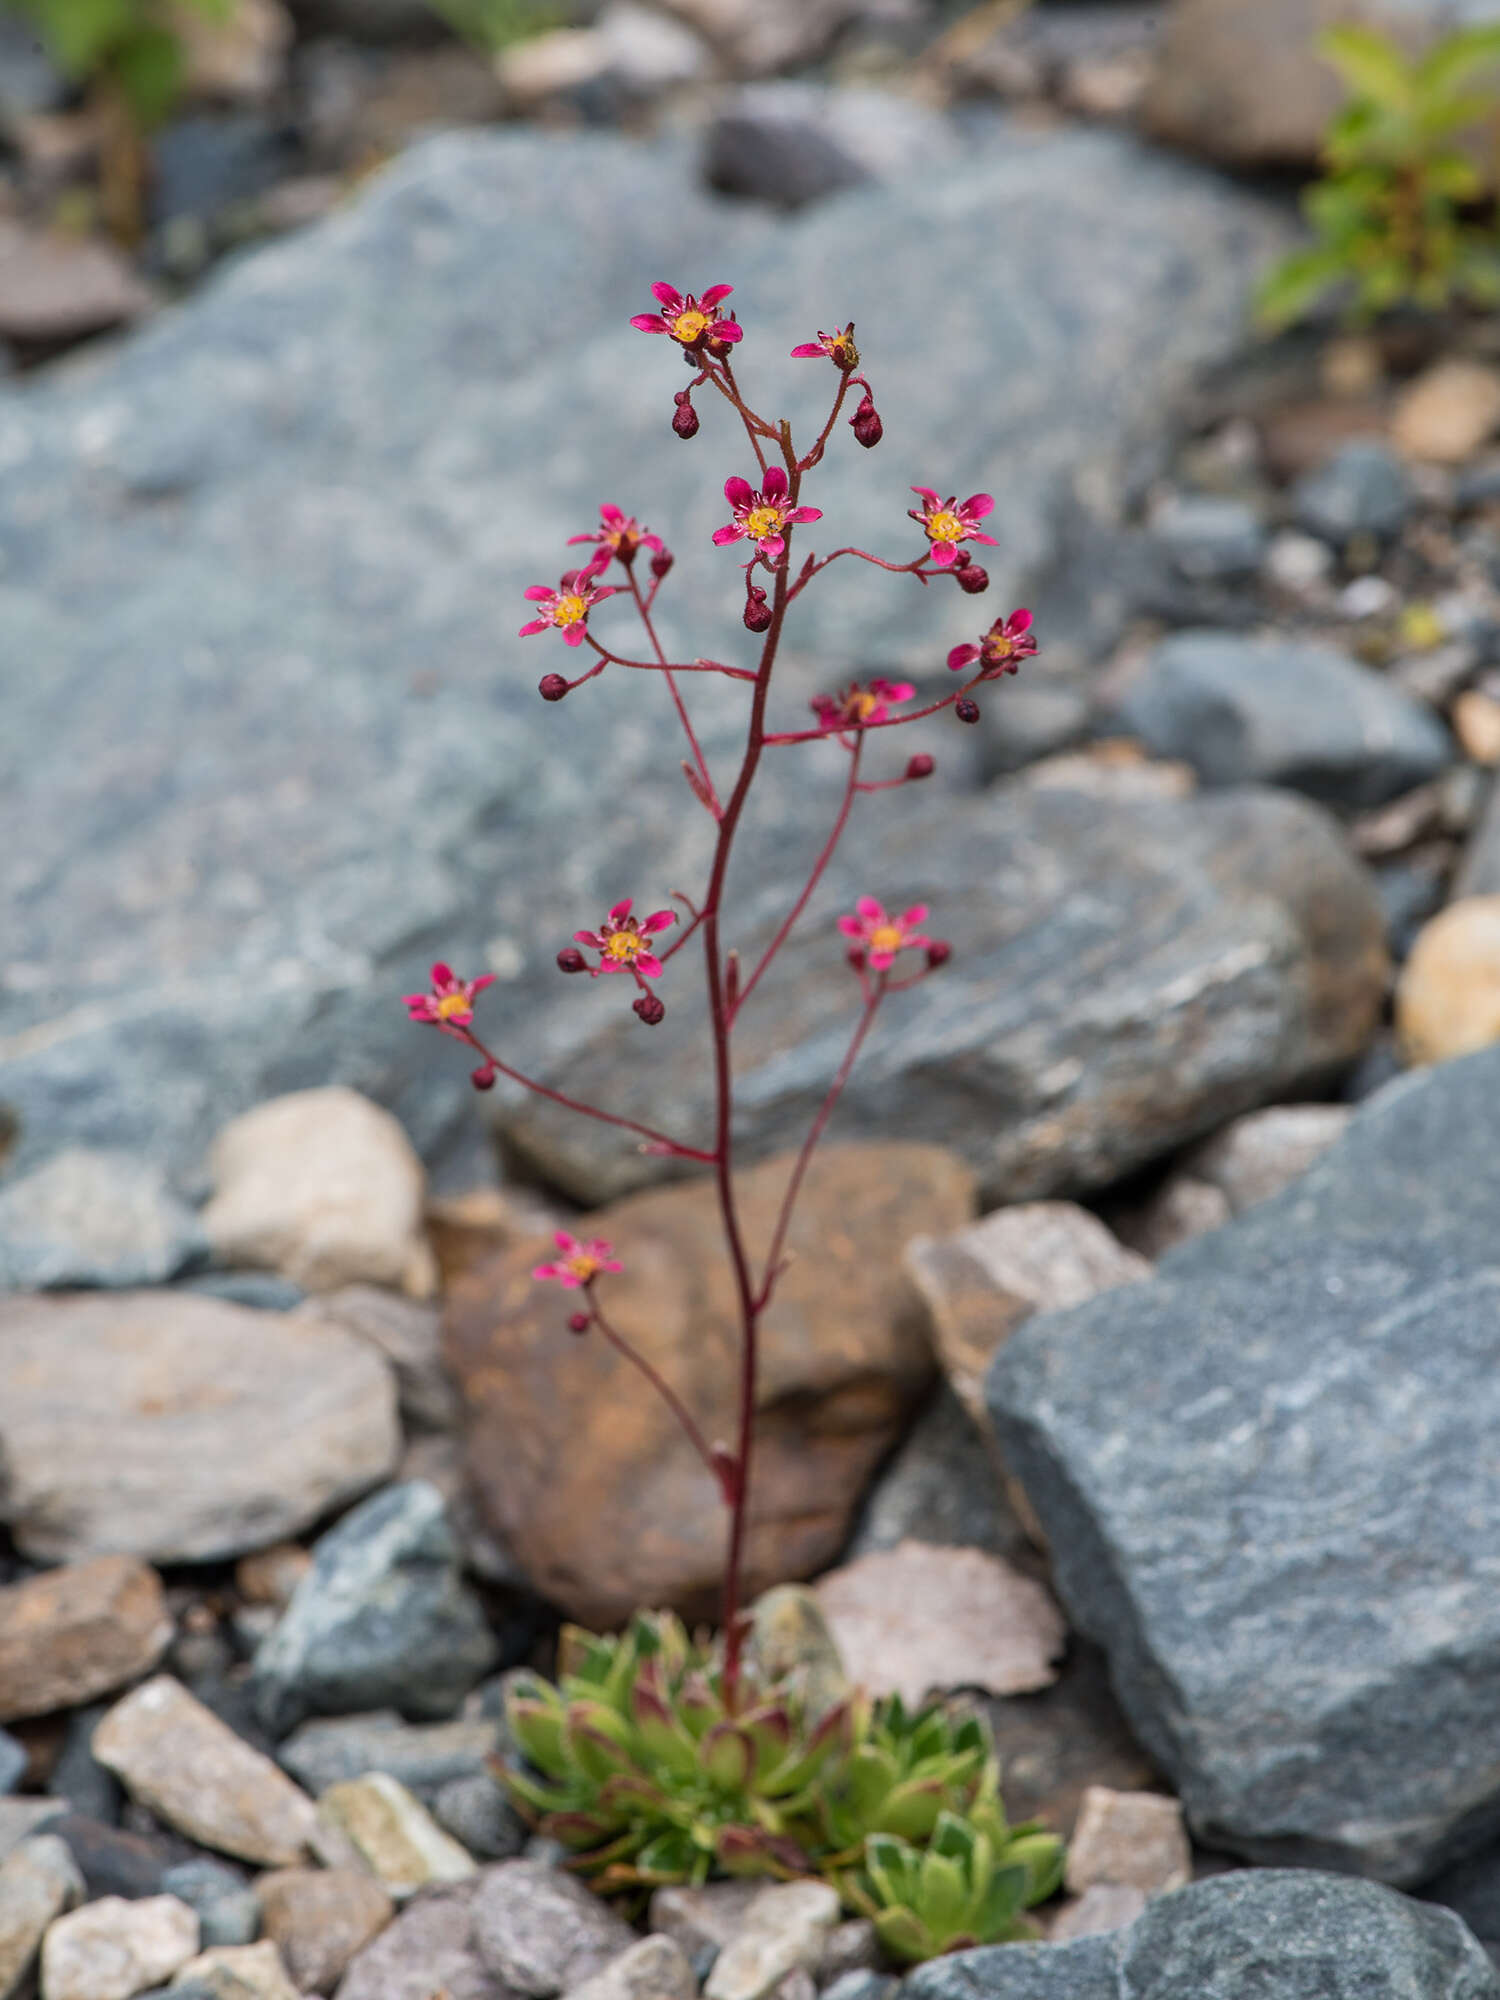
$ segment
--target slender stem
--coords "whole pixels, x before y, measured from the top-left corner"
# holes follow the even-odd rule
[[[982,673],[973,677],[963,685],[919,710],[904,715],[890,716],[878,722],[858,722],[835,729],[823,727],[800,731],[767,733],[765,740],[767,746],[780,746],[805,742],[827,740],[830,736],[861,737],[876,730],[890,729],[925,719],[950,707],[986,679],[986,675]]]
[[[721,1469],[714,1453],[699,1426],[675,1391],[650,1361],[607,1320],[590,1287],[589,1300],[593,1322],[611,1345],[639,1371],[667,1404],[708,1470],[722,1487]]]
[[[866,992],[865,1003],[844,1058],[803,1142],[782,1200],[763,1270],[760,1288],[756,1297],[757,1311],[763,1310],[768,1303],[778,1275],[785,1237],[807,1167],[848,1078],[886,990],[882,977]]]
[[[805,472],[819,464],[824,455],[827,442],[849,391],[851,376],[841,370],[839,385],[830,415],[813,446],[801,462],[801,469]]]
[[[808,881],[749,976],[742,985],[731,1018],[735,1017],[783,944],[808,903],[828,865],[844,831],[858,786],[857,777],[862,747],[857,738],[851,750],[846,787],[834,825],[814,864]]]
[[[708,1164],[714,1159],[712,1154],[682,1144],[648,1126],[577,1100],[520,1072],[500,1059],[470,1030],[445,1026],[445,1030],[471,1047],[498,1073],[519,1084],[531,1092],[563,1107],[620,1128],[634,1131],[663,1153]]]
[[[642,593],[633,566],[628,571],[630,589],[644,627],[670,692],[677,714],[686,736],[700,778],[710,801],[716,803],[713,784],[700,743],[694,730],[673,671],[669,664],[654,625],[649,606]]]
[[[835,551],[825,557],[809,562],[789,594],[794,599],[818,573],[843,556],[855,556],[868,563],[893,573],[911,573],[925,584],[932,573],[924,568],[928,560],[929,551],[907,563],[893,563],[857,547],[850,545]]]
[[[607,664],[614,664],[628,669],[651,672],[685,673],[690,672],[716,672],[730,678],[752,681],[757,677],[752,670],[732,667],[724,663],[700,659],[690,662],[663,663],[658,661],[636,660],[614,653],[588,632],[586,641],[600,657],[599,664],[582,678],[590,678]]]

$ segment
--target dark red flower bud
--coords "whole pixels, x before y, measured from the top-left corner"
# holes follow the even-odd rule
[[[575,974],[587,970],[587,963],[582,952],[575,947],[569,946],[559,951],[556,960],[559,969],[566,974]]]
[[[487,1091],[494,1087],[497,1074],[495,1064],[491,1061],[487,1061],[471,1073],[471,1083],[476,1090]]]
[[[538,690],[544,700],[554,702],[563,699],[569,691],[569,682],[560,674],[553,672],[543,676],[538,685]]]
[[[962,697],[955,704],[955,713],[960,721],[970,724],[977,723],[980,718],[979,706],[972,698]]]
[[[949,960],[952,950],[951,946],[947,941],[934,940],[926,948],[926,962],[929,970],[936,970]]]
[[[588,1331],[592,1323],[590,1315],[583,1312],[576,1312],[569,1316],[568,1325],[569,1331],[576,1335],[583,1335]]]
[[[853,945],[846,951],[846,959],[851,968],[857,972],[863,972],[865,968],[867,955],[864,947],[860,945]]]
[[[930,754],[920,753],[910,757],[904,776],[909,782],[928,778],[935,770],[935,760]]]
[[[664,1018],[665,1010],[664,1004],[656,994],[647,992],[640,995],[633,1004],[633,1012],[647,1025],[657,1025]]]
[[[980,594],[988,588],[990,580],[988,572],[980,565],[971,561],[954,572],[960,588],[968,594]]]
[[[743,613],[743,622],[746,628],[753,633],[761,633],[768,629],[773,619],[773,613],[767,601],[767,594],[764,589],[752,584],[747,588],[747,598]]]
[[[872,448],[880,442],[883,435],[883,425],[873,403],[871,395],[867,390],[850,421],[851,427],[858,442],[866,448]]]
[[[653,578],[661,580],[670,572],[676,559],[670,550],[663,549],[653,555],[650,567]]]
[[[674,395],[675,410],[671,426],[677,435],[684,440],[690,439],[696,435],[699,429],[699,419],[691,401],[690,392],[682,390]]]

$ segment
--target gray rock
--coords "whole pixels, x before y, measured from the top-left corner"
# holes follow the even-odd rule
[[[0,129],[8,130],[19,117],[60,109],[68,95],[68,84],[48,55],[40,34],[29,20],[10,13],[0,16]]]
[[[179,1863],[167,1869],[161,1877],[161,1892],[173,1895],[197,1913],[199,1921],[200,1949],[239,1946],[253,1942],[260,1933],[261,1917],[258,1895],[241,1874],[222,1862],[206,1857]]]
[[[0,1288],[25,1291],[96,1286],[118,1288],[162,1283],[207,1254],[207,1242],[193,1212],[173,1194],[161,1169],[149,1160],[122,1152],[73,1146],[30,1174],[0,1186]]]
[[[1421,1888],[1422,1899],[1438,1903],[1454,1910],[1487,1948],[1493,1958],[1500,1964],[1500,1847],[1491,1846],[1448,1869]]]
[[[1343,652],[1325,643],[1203,630],[1174,634],[1152,650],[1135,682],[1105,712],[1102,727],[1139,737],[1155,755],[1188,761],[1209,786],[1264,782],[1279,784],[1323,800],[1353,806],[1376,806],[1441,773],[1453,752],[1447,731],[1427,708]]]
[[[1358,534],[1388,539],[1401,528],[1416,503],[1416,492],[1406,468],[1391,447],[1376,439],[1356,439],[1342,446],[1324,465],[1298,479],[1292,492],[1292,509],[1298,526],[1339,547]]]
[[[408,1429],[445,1432],[458,1427],[460,1406],[456,1388],[443,1363],[440,1342],[440,1314],[437,1308],[401,1296],[374,1284],[354,1284],[319,1297],[307,1311],[343,1326],[365,1339],[388,1361],[396,1378],[401,1415]]]
[[[854,1970],[843,1973],[823,1990],[823,2000],[891,2000],[898,1989],[898,1981],[892,1976],[869,1970]]]
[[[634,1932],[612,1909],[575,1878],[530,1859],[501,1862],[483,1872],[471,1906],[474,1939],[483,1964],[509,1987],[536,2000],[567,1992],[598,1972],[636,1942]]]
[[[792,209],[868,181],[890,181],[918,170],[941,172],[945,162],[957,159],[963,141],[951,120],[908,97],[874,89],[836,88],[798,82],[750,85],[728,96],[716,113],[705,138],[704,173],[711,187]]]
[[[1500,893],[1500,783],[1493,782],[1480,820],[1470,839],[1452,889],[1453,899]]]
[[[290,1280],[270,1272],[230,1270],[205,1272],[183,1280],[179,1289],[264,1311],[290,1312],[302,1304],[307,1296],[302,1288]]]
[[[25,1746],[6,1729],[0,1727],[0,1796],[15,1791],[27,1768],[29,1756]]]
[[[1264,560],[1267,544],[1266,526],[1249,503],[1231,497],[1191,494],[1174,495],[1152,515],[1152,537],[1162,544],[1179,574],[1188,580],[1229,581],[1255,575]]]
[[[83,1899],[84,1884],[66,1844],[53,1835],[39,1835],[21,1842],[0,1863],[0,1996],[7,2000],[22,1992],[47,1928],[56,1917]]]
[[[499,1650],[478,1601],[462,1579],[459,1548],[447,1520],[442,1496],[429,1482],[418,1480],[387,1487],[353,1510],[315,1544],[313,1566],[298,1586],[285,1613],[255,1654],[251,1677],[257,1712],[270,1732],[281,1737],[309,1714],[343,1714],[390,1704],[414,1719],[449,1716],[464,1694],[496,1664]]]
[[[1078,1628],[1107,1647],[1115,1689],[1139,1737],[1174,1784],[1200,1839],[1254,1859],[1328,1863],[1403,1884],[1419,1882],[1500,1830],[1500,1719],[1490,1692],[1500,1671],[1500,1611],[1487,1579],[1500,1476],[1491,1444],[1500,1410],[1492,1350],[1500,1277],[1494,1216],[1500,1181],[1489,1108],[1500,1079],[1499,1048],[1405,1078],[1360,1107],[1344,1139],[1285,1192],[1163,1259],[1157,1279],[1027,1323],[1004,1348],[990,1376],[990,1405],[1007,1463],[1023,1483],[1053,1550],[1057,1587]]]
[[[900,1132],[959,1150],[976,1170],[986,1205],[1082,1190],[1111,1181],[1235,1112],[1355,1057],[1370,1036],[1384,978],[1383,923],[1367,879],[1318,810],[1290,797],[1250,791],[1170,802],[1110,799],[1004,781],[958,814],[941,798],[906,805],[834,862],[777,965],[777,1005],[743,1015],[735,1038],[745,1157],[798,1144],[848,1043],[852,992],[833,920],[872,881],[892,908],[933,904],[932,929],[955,942],[955,958],[875,1029],[840,1103],[836,1130],[848,1139]],[[697,1023],[672,1014],[646,1038],[625,1008],[551,1074],[572,1093],[672,1133],[710,1129],[709,1073],[700,1061]],[[638,1149],[535,1098],[503,1112],[507,1138],[540,1175],[593,1204],[630,1191],[658,1166]],[[740,906],[740,934],[753,949],[783,910],[795,860],[789,854]]]
[[[942,1385],[870,1490],[845,1555],[846,1562],[915,1539],[946,1546],[981,1548],[1024,1566],[1032,1551],[1024,1528],[1005,1495],[994,1452],[951,1388]]]
[[[379,1936],[355,1957],[338,1988],[339,2000],[431,2000],[434,1992],[446,1993],[449,2000],[512,2000],[511,1990],[487,1969],[474,1942],[471,1909],[476,1881],[420,1893]]]
[[[670,436],[671,357],[627,325],[665,270],[732,281],[770,397],[805,423],[828,386],[817,365],[784,358],[830,311],[856,319],[885,412],[888,446],[868,457],[841,435],[815,495],[843,539],[909,549],[908,478],[1025,490],[990,566],[998,602],[1061,554],[1060,505],[1078,479],[1108,507],[1128,440],[1153,433],[1192,372],[1236,347],[1250,278],[1284,233],[1274,210],[1197,172],[1103,131],[1002,137],[969,150],[937,200],[927,180],[851,191],[789,224],[696,194],[685,148],[521,132],[443,137],[413,149],[329,221],[238,260],[182,307],[85,369],[0,389],[0,643],[7,724],[0,760],[0,894],[8,914],[0,1025],[0,1100],[20,1117],[19,1172],[69,1142],[140,1148],[187,1175],[222,1121],[276,1091],[351,1082],[394,1109],[429,1160],[454,1162],[479,1145],[467,1069],[440,1037],[414,1031],[399,1003],[435,956],[506,973],[507,1049],[523,1067],[566,1052],[599,995],[560,990],[552,960],[562,933],[697,863],[709,830],[663,746],[657,691],[606,674],[563,713],[535,699],[535,680],[562,658],[547,636],[497,649],[494,637],[606,497],[638,510],[683,552],[662,605],[671,643],[743,658],[732,562],[707,544],[736,446],[716,415],[696,449]],[[784,675],[790,714],[830,675],[933,666],[979,627],[973,600],[841,571],[810,595]],[[816,754],[769,781],[765,823],[810,837],[832,811],[842,773]],[[741,690],[705,690],[701,715],[710,757],[740,740]],[[518,866],[522,854],[567,861],[565,898],[552,870]],[[910,301],[944,300],[940,367],[930,313]],[[1006,256],[975,258],[1004,214]],[[963,808],[952,807],[943,852],[963,845]]]
[[[53,1812],[46,1829],[65,1841],[83,1878],[90,1898],[113,1896],[135,1899],[160,1894],[164,1875],[182,1852],[164,1833],[150,1835],[130,1831],[89,1818],[86,1814],[61,1810],[53,1801]]]
[[[503,1860],[519,1855],[526,1842],[528,1830],[500,1785],[490,1776],[480,1773],[454,1778],[442,1785],[431,1800],[431,1811],[438,1824],[473,1855],[482,1860]]]
[[[57,1819],[60,1809],[56,1799],[0,1795],[0,1859],[7,1855],[23,1840],[44,1828]]]
[[[372,1772],[384,1772],[424,1798],[453,1780],[470,1778],[483,1772],[486,1758],[498,1749],[502,1734],[498,1721],[466,1718],[431,1724],[407,1724],[394,1709],[303,1722],[280,1746],[277,1753],[280,1762],[310,1794],[319,1795],[331,1785]]]
[[[989,1947],[931,1961],[902,1983],[901,2000],[1116,2000],[1149,1995],[1151,2000],[1246,2000],[1253,1993],[1280,2000],[1498,2000],[1500,1977],[1464,1925],[1449,1912],[1432,1909],[1375,1884],[1308,1871],[1231,1872],[1157,1899],[1128,1930],[1067,1943]]]

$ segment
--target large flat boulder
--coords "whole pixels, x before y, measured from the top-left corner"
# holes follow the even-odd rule
[[[1003,1349],[989,1378],[990,1407],[1005,1456],[1039,1515],[1055,1559],[1057,1587],[1078,1626],[1108,1649],[1114,1686],[1141,1740],[1175,1783],[1200,1838],[1257,1860],[1325,1864],[1404,1885],[1418,1883],[1500,1831],[1500,1600],[1494,1588],[1494,1523],[1500,1515],[1500,1228],[1500,1160],[1493,1141],[1500,1049],[1399,1080],[1360,1109],[1342,1140],[1285,1192],[1163,1258],[1156,1278],[1024,1325]]]
[[[655,280],[735,283],[747,385],[801,422],[821,413],[827,372],[786,357],[832,313],[856,319],[885,420],[886,444],[867,455],[841,430],[816,492],[830,538],[911,550],[908,482],[1008,493],[986,604],[839,563],[808,600],[785,659],[786,714],[851,673],[914,665],[941,677],[945,649],[1060,555],[1060,515],[1077,491],[1108,512],[1131,443],[1157,435],[1184,381],[1242,339],[1248,283],[1283,231],[1261,201],[1111,133],[1004,134],[966,148],[961,172],[850,192],[789,223],[700,194],[687,147],[522,131],[439,138],[413,151],[328,222],[239,260],[188,303],[112,349],[0,397],[0,892],[8,914],[0,990],[0,1099],[22,1122],[16,1167],[68,1143],[136,1146],[189,1175],[224,1119],[273,1093],[350,1083],[396,1111],[429,1161],[477,1130],[464,1068],[437,1037],[414,1032],[400,1004],[435,957],[503,973],[507,1048],[525,1065],[568,1043],[581,995],[560,999],[552,954],[623,893],[656,894],[697,872],[710,826],[680,779],[664,691],[631,674],[608,675],[558,710],[537,700],[536,680],[565,659],[550,634],[518,643],[525,586],[560,573],[564,542],[611,500],[647,518],[680,552],[662,604],[670,644],[744,660],[733,559],[708,544],[746,447],[716,411],[690,446],[667,427],[682,367],[627,324]],[[841,776],[834,756],[795,754],[767,787],[766,825],[809,838],[831,816]],[[740,740],[743,689],[704,690],[701,722],[711,756]],[[776,864],[769,835],[747,865]]]

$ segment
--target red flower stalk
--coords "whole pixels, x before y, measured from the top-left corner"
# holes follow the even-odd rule
[[[583,644],[589,614],[595,604],[619,592],[620,586],[599,586],[593,581],[609,560],[609,553],[601,550],[584,568],[564,573],[556,590],[539,585],[527,588],[523,595],[541,608],[538,616],[520,628],[518,636],[530,636],[554,627],[561,631],[566,643],[574,647]],[[544,698],[555,699],[560,697],[550,694]]]
[[[898,916],[888,913],[877,899],[865,895],[856,903],[856,914],[840,916],[837,928],[846,936],[856,941],[866,963],[875,972],[887,971],[901,951],[913,949],[926,950],[934,942],[918,929],[929,914],[927,905],[914,905]]]
[[[466,1028],[473,1018],[473,1003],[476,996],[494,981],[495,975],[485,974],[467,982],[457,978],[448,965],[440,961],[431,967],[431,991],[403,996],[412,1020],[453,1029]]]
[[[701,349],[708,341],[721,346],[733,345],[743,338],[743,330],[732,317],[719,315],[715,308],[734,291],[732,286],[720,284],[709,287],[700,298],[690,293],[682,296],[670,284],[659,282],[652,286],[653,294],[659,303],[659,311],[634,315],[629,324],[643,332],[668,335],[690,353]]]
[[[790,351],[792,358],[816,358],[826,355],[845,374],[851,373],[859,367],[860,357],[853,338],[854,324],[851,320],[843,330],[831,334],[819,331],[816,341],[800,344]]]
[[[922,496],[924,503],[922,510],[908,510],[909,516],[923,527],[931,546],[932,561],[940,568],[949,568],[955,564],[959,544],[968,539],[994,546],[998,545],[995,538],[979,530],[979,522],[993,511],[995,503],[991,495],[978,492],[959,504],[952,496],[942,501],[934,490],[914,485],[911,490]]]
[[[734,512],[734,520],[715,531],[712,538],[715,546],[723,546],[745,538],[754,542],[761,556],[773,566],[780,561],[785,549],[785,530],[791,526],[822,519],[822,510],[808,507],[788,508],[789,479],[782,466],[772,465],[765,471],[761,490],[755,491],[744,478],[733,476],[725,482],[724,493]]]
[[[603,1239],[580,1240],[560,1229],[554,1236],[555,1246],[563,1253],[561,1259],[543,1263],[534,1267],[531,1274],[535,1281],[557,1281],[565,1289],[587,1289],[602,1272],[618,1273],[624,1269],[624,1264],[613,1256],[613,1244]]]
[[[631,915],[633,898],[626,898],[613,907],[597,932],[579,931],[574,934],[575,943],[589,946],[601,954],[600,963],[589,969],[593,975],[628,972],[633,974],[639,983],[662,976],[664,966],[649,948],[649,937],[677,921],[676,912],[661,909],[640,921]]]
[[[1038,642],[1032,630],[1033,614],[1027,609],[1019,607],[1006,618],[996,620],[978,642],[956,646],[948,653],[947,664],[951,671],[962,671],[977,662],[981,664],[981,678],[987,680],[1018,671],[1021,660],[1037,654]]]
[[[829,732],[887,721],[892,704],[900,704],[912,699],[916,691],[912,683],[892,682],[878,676],[865,687],[856,680],[836,696],[821,694],[814,697],[810,705],[822,728]]]
[[[605,557],[615,556],[627,567],[632,564],[639,549],[644,546],[654,551],[658,558],[665,558],[666,566],[670,569],[672,559],[660,537],[644,529],[635,518],[626,516],[621,509],[609,503],[600,505],[601,527],[597,531],[569,536],[568,545],[592,543],[599,546]],[[595,557],[590,559],[590,566],[599,559]]]

